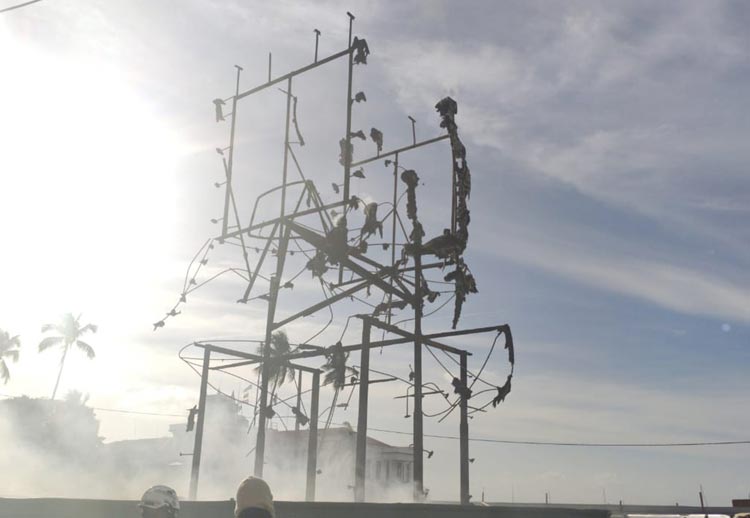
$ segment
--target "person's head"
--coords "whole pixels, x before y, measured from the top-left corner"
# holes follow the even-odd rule
[[[275,516],[273,501],[273,496],[268,485],[264,480],[254,477],[249,477],[241,482],[237,490],[235,512],[236,518],[274,518]]]
[[[150,488],[144,493],[138,506],[141,510],[142,518],[175,518],[179,511],[180,507],[178,498],[174,489],[167,486],[158,485]]]

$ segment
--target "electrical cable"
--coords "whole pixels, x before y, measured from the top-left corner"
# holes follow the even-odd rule
[[[546,446],[589,447],[685,447],[739,445],[750,444],[750,439],[746,440],[728,441],[704,441],[673,443],[599,443],[577,442],[535,441],[508,440],[492,438],[483,438],[469,437],[469,441],[489,443],[521,445]],[[368,427],[368,431],[373,431],[413,436],[413,432],[409,432]],[[456,436],[429,434],[424,434],[425,437],[440,439],[460,440],[460,437]]]
[[[479,380],[483,371],[487,364],[493,352],[498,338],[503,334],[499,331],[493,341],[492,345],[480,369],[469,386],[468,389],[474,388],[473,387],[477,380]],[[511,373],[512,375],[512,368]]]
[[[14,5],[6,8],[0,9],[0,13],[2,13],[13,10],[21,8],[38,2],[42,0],[29,0],[29,1],[19,4]]]

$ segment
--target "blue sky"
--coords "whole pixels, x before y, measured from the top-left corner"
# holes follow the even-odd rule
[[[39,325],[63,311],[79,311],[99,326],[97,367],[74,357],[67,388],[88,391],[95,406],[182,413],[197,398],[197,379],[175,356],[181,345],[202,337],[261,337],[264,306],[237,306],[242,281],[222,278],[194,295],[179,317],[155,334],[150,326],[178,298],[186,265],[197,247],[217,229],[208,221],[221,213],[221,168],[213,148],[225,145],[229,127],[214,124],[211,99],[233,93],[233,64],[243,65],[243,89],[265,80],[268,51],[273,51],[274,76],[312,60],[314,27],[322,30],[321,57],[346,47],[346,10],[356,13],[355,34],[367,38],[372,53],[367,66],[356,68],[355,90],[366,90],[368,102],[355,107],[354,128],[380,127],[388,149],[410,142],[409,114],[417,119],[418,139],[440,134],[434,103],[449,94],[459,102],[458,123],[473,175],[471,240],[466,255],[481,290],[465,304],[463,327],[509,322],[516,338],[517,365],[513,391],[502,407],[471,422],[476,437],[599,442],[655,442],[748,439],[747,405],[750,326],[750,189],[746,84],[750,66],[749,6],[740,2],[470,2],[275,2],[47,0],[0,17],[0,55],[7,67],[0,90],[0,135],[8,145],[0,160],[0,228],[6,244],[0,326],[24,338],[23,357],[4,393],[47,395],[57,359],[34,353]],[[694,504],[701,482],[714,505],[748,493],[748,447],[661,450],[571,449],[473,444],[472,494],[500,500],[541,501],[548,490],[556,501],[599,502],[604,487],[610,501]],[[332,64],[295,83],[301,129],[309,144],[297,154],[326,197],[333,197],[328,185],[339,178],[337,142],[343,132],[344,66]],[[283,136],[283,94],[269,90],[241,108],[236,159],[237,189],[246,210],[258,192],[278,183]],[[407,158],[421,176],[420,213],[430,235],[440,233],[448,153],[446,145]],[[447,498],[457,497],[456,444],[442,441],[426,469],[426,485]],[[165,434],[169,419],[144,419],[102,414],[103,434],[112,439]],[[408,431],[408,423],[388,410],[395,388],[376,394],[371,426]],[[354,191],[369,200],[387,197],[390,174],[377,162]],[[392,351],[375,361],[404,375],[409,350]],[[314,331],[327,320],[321,316],[289,328],[293,340]],[[240,264],[237,252],[220,248],[210,265]],[[456,424],[427,423],[428,433],[456,433]],[[506,364],[497,360],[488,369],[499,384],[504,379]],[[470,341],[477,366],[489,343]],[[335,340],[343,323],[340,317],[321,340]],[[297,300],[312,300],[314,293],[300,286]],[[441,380],[440,368],[426,361],[431,378]],[[356,411],[340,417],[355,423]]]

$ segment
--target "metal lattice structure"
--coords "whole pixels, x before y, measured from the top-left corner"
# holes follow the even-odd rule
[[[355,501],[364,501],[369,385],[398,378],[371,379],[370,354],[371,348],[409,344],[413,345],[413,369],[407,383],[406,401],[413,400],[413,487],[416,502],[424,498],[423,397],[432,394],[444,395],[447,406],[441,420],[458,407],[460,415],[460,502],[469,503],[469,467],[468,418],[470,411],[482,411],[490,404],[496,406],[509,393],[514,361],[513,344],[509,326],[505,324],[456,331],[466,297],[478,289],[464,258],[469,236],[471,176],[456,122],[457,103],[448,96],[435,105],[444,134],[418,142],[412,116],[412,143],[384,152],[382,131],[372,127],[369,135],[376,148],[375,155],[355,161],[353,140],[368,138],[363,130],[352,131],[352,107],[366,100],[365,92],[352,93],[354,68],[366,65],[370,51],[367,41],[352,35],[354,16],[349,13],[349,42],[345,49],[318,60],[318,39],[321,31],[316,30],[315,57],[311,64],[274,78],[269,54],[268,81],[248,90],[240,91],[241,67],[237,66],[235,95],[214,100],[217,122],[230,121],[229,147],[219,148],[226,180],[215,185],[224,188],[224,204],[221,234],[205,244],[190,265],[205,265],[214,243],[237,245],[242,254],[242,267],[231,269],[246,281],[239,303],[262,300],[267,306],[265,332],[258,351],[201,342],[190,344],[202,348],[201,380],[190,491],[191,499],[197,495],[209,371],[227,372],[252,364],[260,370],[256,406],[257,429],[254,474],[263,476],[267,422],[275,417],[273,406],[280,369],[298,376],[295,427],[309,426],[306,498],[314,501],[321,370],[299,362],[317,357],[326,360],[324,381],[334,385],[335,395],[326,426],[330,424],[339,391],[347,385],[358,388],[358,413],[355,472]],[[297,120],[297,99],[293,90],[295,78],[341,58],[348,62],[345,132],[339,142],[342,183],[331,186],[340,199],[325,202],[313,179],[304,176],[293,146],[306,144]],[[255,94],[278,85],[286,97],[284,153],[280,184],[257,197],[249,222],[242,222],[233,181],[236,124],[241,103],[249,102]],[[410,151],[448,140],[451,159],[451,214],[443,233],[427,241],[418,210],[418,172],[403,167]],[[366,313],[350,315],[361,323],[361,341],[351,344],[316,345],[311,341],[290,345],[283,328],[299,319],[330,308],[337,303],[373,290],[382,295],[381,302]],[[503,386],[495,386],[480,378],[487,360],[476,375],[468,370],[469,351],[442,343],[443,338],[496,332],[488,360],[499,336],[503,333],[512,371]],[[365,203],[351,192],[352,178],[365,180],[363,166],[382,161],[393,173],[392,200],[386,203]],[[423,380],[422,351],[438,350],[451,357],[458,368],[458,376],[453,375],[453,402],[449,402],[449,393]],[[430,287],[435,282],[450,286],[454,307],[451,330],[426,334],[421,330],[427,306],[435,304],[440,293]],[[283,295],[305,271],[321,286],[322,300],[280,318]],[[195,274],[186,283],[178,303],[154,328],[162,327],[199,285]],[[280,199],[277,218],[257,218],[258,203],[273,196]],[[310,375],[312,390],[308,417],[301,410],[302,374]],[[288,258],[296,252],[305,257],[304,268],[293,276],[288,274]],[[470,406],[469,400],[484,392],[496,392],[495,398],[481,406]],[[411,309],[412,317],[402,322],[393,322],[394,312]],[[359,370],[346,365],[350,352],[360,353]],[[382,236],[389,223],[391,240],[373,244],[371,239]],[[478,380],[491,387],[475,394],[471,389]],[[358,234],[347,226],[353,219],[363,220]],[[406,196],[406,220],[400,218],[399,205]],[[428,281],[428,272],[441,273],[443,281]],[[378,206],[390,206],[390,211],[379,219]],[[372,339],[373,329],[383,332],[382,340]],[[237,360],[211,364],[217,356]],[[292,163],[301,179],[289,178]],[[258,293],[262,280],[268,281],[268,291]],[[398,324],[413,321],[409,330]],[[249,251],[258,252],[253,265]],[[272,270],[270,277],[263,276],[264,268]],[[229,102],[232,112],[223,113]],[[289,140],[293,129],[297,141]],[[376,246],[381,254],[374,258]]]

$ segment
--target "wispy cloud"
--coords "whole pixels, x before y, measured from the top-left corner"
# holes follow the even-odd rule
[[[642,252],[628,253],[619,249],[621,244],[609,239],[585,242],[563,242],[547,239],[543,235],[524,233],[502,224],[505,237],[502,246],[493,248],[492,253],[499,257],[525,265],[530,265],[551,273],[571,279],[582,284],[634,297],[665,308],[689,314],[708,316],[746,323],[750,322],[750,292],[741,283],[734,282],[728,277],[709,273],[705,271],[681,266],[663,259],[658,259]],[[486,242],[490,241],[490,235],[478,237]]]
[[[677,225],[681,230],[716,237],[724,224],[709,214],[695,212],[695,206],[734,207],[747,204],[748,181],[740,165],[750,159],[740,136],[745,133],[744,123],[730,116],[734,107],[744,105],[744,95],[738,87],[749,58],[743,38],[731,29],[732,11],[690,3],[678,12],[668,8],[622,6],[614,9],[582,4],[558,9],[558,24],[533,24],[526,38],[519,38],[511,16],[495,19],[502,28],[493,39],[463,39],[456,33],[426,36],[419,39],[400,38],[389,43],[383,51],[387,76],[404,108],[427,107],[446,94],[459,99],[459,125],[472,142],[495,149],[516,162],[529,174],[542,174],[561,180],[591,197]],[[747,255],[742,234],[719,238]],[[452,12],[456,25],[461,26],[461,12]],[[725,183],[727,178],[734,178],[733,188]],[[718,174],[724,182],[713,182]]]

